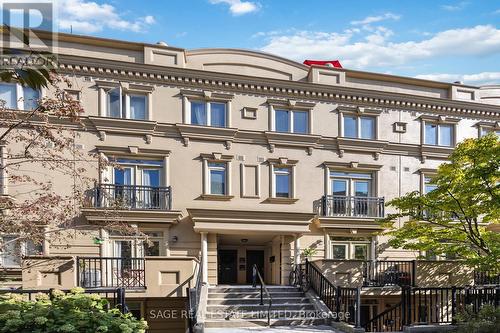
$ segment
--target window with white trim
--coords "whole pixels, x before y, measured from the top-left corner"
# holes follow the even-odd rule
[[[368,139],[376,139],[376,118],[373,116],[362,116],[354,114],[343,114],[343,137],[351,138]]]
[[[331,195],[336,196],[368,197],[372,196],[373,188],[372,181],[373,177],[372,173],[351,172],[335,171],[330,171],[330,185]]]
[[[2,82],[0,85],[0,101],[5,102],[4,107],[8,109],[16,109],[28,111],[34,110],[38,107],[41,96],[41,92],[30,87],[24,86],[14,83],[6,83]]]
[[[452,124],[441,124],[430,122],[425,122],[424,135],[424,144],[428,145],[445,146],[454,146],[454,130],[455,126]]]
[[[269,159],[268,161],[270,169],[269,179],[270,177],[270,198],[279,203],[282,202],[292,203],[296,201],[297,193],[296,195],[295,173],[296,165],[299,161],[295,160],[289,160],[286,158],[279,158],[277,159]]]
[[[190,100],[190,117],[192,125],[198,125],[216,127],[227,127],[227,103],[223,102],[209,102],[201,100]]]
[[[163,246],[162,248],[163,240],[163,232],[161,231],[145,231],[144,233],[147,237],[147,241],[143,241],[144,251],[144,255],[147,256],[158,256],[163,255]]]
[[[227,162],[208,162],[208,179],[209,177],[208,186],[208,194],[215,195],[227,195]]]
[[[310,126],[309,125],[309,111],[290,110],[284,109],[274,109],[274,123],[276,132],[283,132],[303,134],[308,134]]]
[[[274,192],[273,196],[276,198],[293,198],[292,187],[292,167],[274,167],[273,178],[274,176]]]
[[[148,95],[145,93],[125,92],[120,85],[119,87],[111,89],[106,92],[106,113],[107,117],[116,118],[143,120],[148,119]]]
[[[369,260],[371,257],[371,243],[372,241],[368,238],[360,238],[338,237],[331,237],[331,259],[344,260]]]
[[[18,237],[14,235],[3,235],[5,236],[0,236],[2,244],[2,251],[0,251],[0,267],[9,268],[20,268],[22,261],[22,256],[27,255],[38,255],[43,254],[43,246],[40,244],[36,244],[32,241],[18,241],[16,240]]]
[[[500,136],[500,128],[493,126],[486,126],[483,125],[479,126],[479,137],[481,137],[485,136],[490,133],[494,133],[498,136]]]

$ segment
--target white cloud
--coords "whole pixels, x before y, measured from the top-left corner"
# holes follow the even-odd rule
[[[353,25],[366,25],[386,20],[398,20],[402,17],[399,15],[397,15],[389,12],[382,15],[374,16],[369,16],[363,19],[363,20],[353,21],[349,22]]]
[[[443,74],[445,73],[437,74],[427,74],[417,75],[416,78],[431,80],[439,81],[452,82],[461,81],[467,84],[477,85],[496,84],[500,83],[500,72],[480,72],[482,73],[468,74]]]
[[[323,59],[339,59],[346,68],[370,68],[384,66],[404,65],[416,60],[427,59],[443,56],[477,56],[493,54],[500,54],[500,30],[491,25],[479,25],[471,28],[454,29],[443,31],[432,35],[428,38],[420,41],[390,42],[389,37],[394,33],[385,27],[375,27],[365,37],[355,30],[349,29],[339,33],[335,32],[309,31],[298,31],[265,37],[266,43],[260,50],[286,57],[299,61],[316,58]]]
[[[469,3],[470,2],[464,1],[454,4],[444,5],[442,5],[441,8],[448,11],[459,11],[465,8]]]
[[[256,2],[249,1],[233,0],[208,0],[213,4],[218,4],[223,3],[229,5],[229,9],[232,14],[236,16],[247,14],[253,12],[255,12],[259,10],[261,6],[260,3]]]
[[[107,3],[100,4],[91,1],[83,0],[59,0],[57,2],[59,19],[58,23],[60,29],[78,31],[88,33],[101,31],[105,28],[137,32],[143,32],[151,25],[155,23],[154,17],[150,15],[144,17],[140,17],[133,20],[128,20],[123,17],[123,14],[118,13],[115,7]]]

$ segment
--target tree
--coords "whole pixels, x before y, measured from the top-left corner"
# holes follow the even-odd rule
[[[466,139],[458,145],[450,157],[450,162],[440,165],[435,176],[431,181],[437,188],[426,194],[415,191],[390,201],[388,205],[397,209],[399,213],[391,214],[381,221],[383,227],[388,228],[385,234],[390,236],[389,244],[394,247],[420,251],[429,251],[436,254],[451,254],[457,258],[464,260],[473,267],[500,272],[500,234],[491,230],[488,225],[500,223],[500,139],[493,133],[478,139]],[[401,228],[397,228],[394,224],[395,219],[408,219]]]

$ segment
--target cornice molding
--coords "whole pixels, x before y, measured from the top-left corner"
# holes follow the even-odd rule
[[[302,134],[283,133],[281,132],[266,131],[264,134],[267,140],[269,147],[269,151],[273,152],[276,146],[293,147],[305,148],[310,156],[312,153],[312,149],[317,147],[318,143],[322,137],[320,135]]]
[[[118,155],[124,155],[128,156],[133,155],[139,155],[143,157],[162,157],[169,156],[171,152],[170,150],[154,149],[150,149],[133,146],[122,147],[114,146],[108,146],[98,145],[95,146],[97,151],[106,155],[111,155],[109,156]]]
[[[115,222],[120,220],[121,218],[128,223],[160,223],[166,225],[176,224],[182,215],[182,212],[178,211],[168,211],[146,210],[113,210],[113,214],[109,214],[110,210],[106,209],[85,208],[81,210],[83,215],[87,220],[89,222]]]
[[[236,134],[239,130],[236,128],[225,128],[183,124],[179,123],[175,125],[182,139],[185,146],[188,147],[190,139],[225,142],[226,149],[230,149],[233,142]]]
[[[277,96],[291,98],[305,98],[320,101],[328,101],[334,103],[347,102],[370,108],[377,107],[396,109],[406,109],[414,111],[489,117],[500,118],[500,107],[494,105],[405,94],[348,87],[323,85],[306,82],[291,81],[206,71],[193,69],[168,67],[168,75],[165,67],[159,66],[119,62],[100,59],[98,64],[95,58],[63,55],[59,55],[59,69],[61,73],[88,75],[98,77],[111,77],[153,83],[160,83],[180,86],[197,87],[210,90],[219,89],[248,93]]]
[[[115,118],[88,116],[88,120],[91,122],[95,129],[99,133],[100,141],[105,141],[107,133],[129,134],[134,135],[140,134],[145,136],[146,143],[151,143],[157,124],[157,121],[138,120]]]
[[[370,164],[355,162],[357,161],[345,162],[334,162],[326,161],[322,163],[324,164],[323,165],[329,168],[340,169],[359,170],[376,171],[380,170],[383,166],[383,165]]]

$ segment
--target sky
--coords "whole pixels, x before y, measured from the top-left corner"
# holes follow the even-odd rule
[[[349,1],[327,0],[98,0],[57,0],[56,7],[58,12],[57,30],[64,32],[151,43],[163,41],[169,45],[189,49],[212,47],[239,48],[263,51],[301,62],[306,59],[325,60],[339,59],[344,68],[422,78],[449,82],[458,81],[473,85],[500,84],[500,0],[450,0],[446,1],[434,0],[353,0]]]

